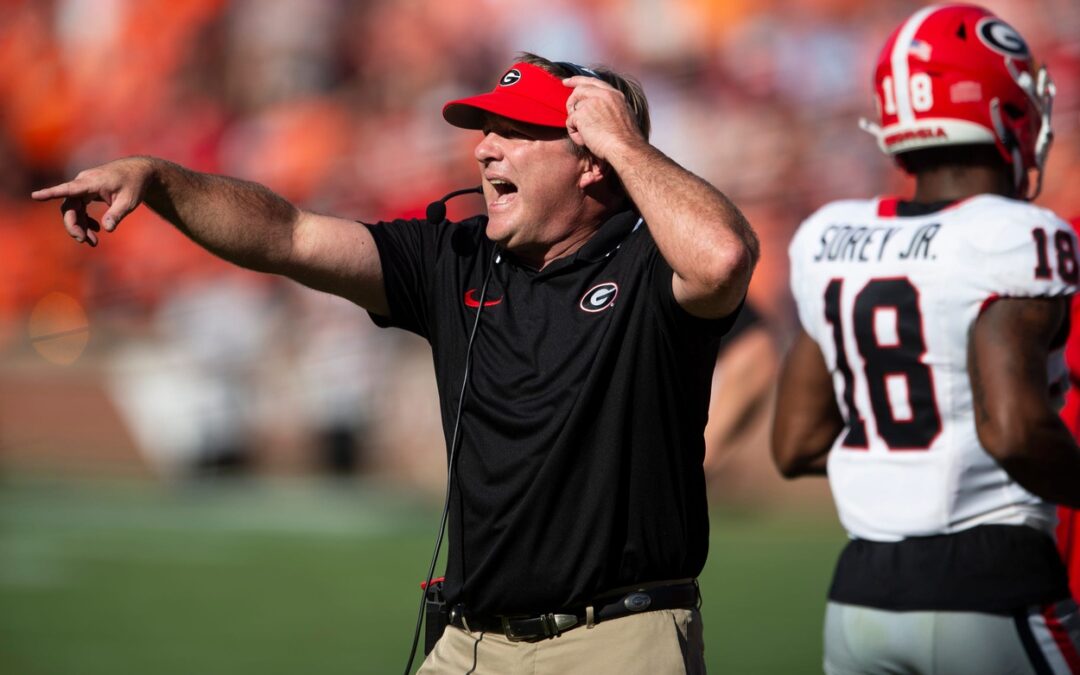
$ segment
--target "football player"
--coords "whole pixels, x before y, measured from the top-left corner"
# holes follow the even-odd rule
[[[781,373],[773,436],[773,457],[784,476],[827,473],[841,521],[851,537],[836,566],[825,617],[825,670],[829,673],[1080,673],[1080,617],[1053,539],[1055,503],[1080,507],[1080,451],[1056,412],[1066,382],[1062,353],[1068,326],[1068,303],[1080,280],[1076,237],[1067,222],[1029,202],[1037,195],[1051,138],[1050,111],[1054,87],[1020,35],[1004,21],[978,6],[953,4],[923,7],[890,35],[878,59],[874,82],[879,123],[863,122],[885,152],[916,179],[914,196],[833,202],[803,222],[790,244],[791,282],[802,326]]]

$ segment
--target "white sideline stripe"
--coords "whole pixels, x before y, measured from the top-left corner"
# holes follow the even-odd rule
[[[915,121],[914,112],[911,106],[910,97],[910,72],[908,62],[911,43],[918,30],[929,15],[941,8],[936,6],[929,6],[915,13],[902,27],[894,44],[890,58],[893,75],[893,83],[899,124],[910,124]]]
[[[27,589],[60,587],[71,576],[63,560],[59,542],[55,537],[27,536],[9,537],[0,543],[0,587],[13,587]]]
[[[250,564],[250,560],[228,545],[192,546],[185,540],[144,540],[119,543],[111,539],[99,540],[60,534],[8,536],[6,540],[0,542],[0,588],[43,589],[75,585],[82,574],[81,569],[85,563],[161,564],[180,565],[187,567],[202,566],[215,568]]]
[[[197,503],[198,494],[175,503],[155,501],[149,504],[124,500],[102,504],[93,504],[94,499],[21,504],[16,501],[0,499],[0,532],[0,542],[22,529],[45,530],[67,535],[106,530],[110,532],[150,531],[163,533],[252,534],[322,536],[350,539],[370,538],[407,531],[424,517],[389,506],[349,499],[316,502],[288,499],[262,498],[219,501],[212,497],[206,498],[214,503]]]
[[[176,564],[209,568],[250,563],[246,547],[255,538],[274,536],[289,538],[295,546],[314,539],[338,542],[364,542],[395,534],[411,532],[428,523],[420,512],[371,500],[299,493],[218,496],[196,494],[175,502],[100,498],[60,498],[56,502],[36,495],[26,498],[10,494],[0,496],[0,588],[32,590],[56,588],[78,583],[81,568],[87,563]],[[193,545],[192,537],[210,538]],[[210,503],[197,503],[202,496]]]
[[[280,513],[231,513],[226,510],[219,513],[196,512],[186,513],[146,512],[132,515],[105,509],[99,511],[89,510],[77,514],[65,511],[25,513],[17,518],[18,524],[58,528],[61,533],[72,534],[88,531],[106,530],[113,532],[145,531],[166,534],[275,534],[299,536],[318,536],[349,539],[373,538],[398,531],[394,523],[413,522],[386,516],[335,518],[331,517]],[[8,520],[5,528],[10,532],[3,537],[9,538],[12,521]]]

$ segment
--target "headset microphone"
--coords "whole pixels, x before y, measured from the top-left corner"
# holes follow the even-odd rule
[[[482,186],[477,186],[472,188],[462,189],[451,192],[440,199],[429,204],[426,209],[426,220],[431,224],[436,225],[442,223],[446,217],[446,202],[455,197],[466,194],[475,193],[479,194],[482,193]]]

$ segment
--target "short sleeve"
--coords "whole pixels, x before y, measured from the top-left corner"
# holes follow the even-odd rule
[[[719,339],[729,332],[741,313],[745,301],[745,297],[733,311],[726,316],[714,319],[707,319],[694,316],[685,310],[677,301],[672,284],[674,271],[661,254],[653,241],[650,233],[650,247],[647,252],[648,272],[650,276],[649,282],[658,300],[663,317],[682,334],[700,334],[710,339]]]
[[[366,225],[374,238],[379,255],[383,279],[389,310],[389,317],[368,312],[373,321],[380,327],[397,327],[427,337],[430,332],[430,321],[427,298],[430,290],[430,273],[433,268],[435,228],[418,220],[397,220]]]
[[[809,292],[816,286],[807,283],[809,270],[806,269],[805,262],[808,255],[807,249],[814,215],[801,224],[789,244],[788,251],[790,269],[789,278],[790,287],[796,306],[801,326],[812,337],[820,343],[821,341],[815,332],[820,323],[815,318],[823,316],[824,309],[821,294]]]

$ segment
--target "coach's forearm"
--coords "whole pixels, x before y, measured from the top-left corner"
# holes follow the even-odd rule
[[[711,184],[683,168],[652,146],[642,141],[624,146],[610,156],[609,161],[621,179],[628,194],[647,222],[653,237],[664,258],[691,292],[699,297],[703,304],[711,304],[724,313],[735,308],[744,295],[759,254],[758,240],[749,223],[733,202]]]
[[[294,229],[301,213],[294,205],[262,185],[233,178],[196,172],[164,160],[153,158],[138,158],[149,163],[151,174],[144,197],[144,203],[196,243],[224,259],[247,268],[268,272],[281,272],[289,261]]]

